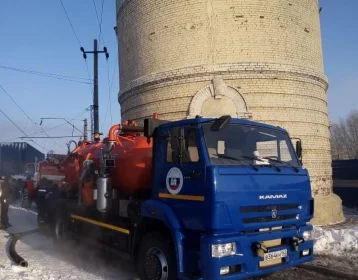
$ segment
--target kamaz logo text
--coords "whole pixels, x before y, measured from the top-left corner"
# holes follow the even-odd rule
[[[287,194],[284,194],[280,195],[261,195],[260,194],[259,199],[287,199]]]

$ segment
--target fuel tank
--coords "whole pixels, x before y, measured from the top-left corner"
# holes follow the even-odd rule
[[[138,191],[151,188],[152,170],[152,140],[148,145],[147,138],[137,133],[124,133],[114,134],[113,129],[111,128],[109,137],[99,142],[79,142],[77,147],[61,162],[65,175],[65,181],[73,187],[78,188],[81,173],[84,167],[84,160],[92,160],[96,168],[99,168],[101,156],[101,149],[106,149],[110,148],[111,155],[115,157],[115,167],[110,168],[110,172],[112,188],[116,190],[119,196],[123,198],[133,196]]]

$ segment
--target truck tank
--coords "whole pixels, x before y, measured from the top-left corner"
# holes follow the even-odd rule
[[[111,168],[111,176],[112,188],[116,190],[120,198],[129,198],[139,191],[151,188],[152,160],[152,143],[148,143],[147,138],[143,136],[138,132],[125,132],[123,128],[127,126],[127,130],[136,130],[140,131],[135,122],[127,121],[120,125],[113,125],[109,132],[109,137],[104,139],[100,142],[79,142],[77,147],[61,162],[65,175],[65,182],[75,189],[79,187],[80,178],[83,171],[85,161],[93,161],[95,169],[99,169],[102,155],[102,150],[110,150],[111,155],[115,157],[115,167]],[[88,176],[83,182],[82,189],[82,195],[85,204],[92,205],[93,201],[92,196],[93,189],[91,186],[95,185],[96,180],[92,177],[88,180]]]

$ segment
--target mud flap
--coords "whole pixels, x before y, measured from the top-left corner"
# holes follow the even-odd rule
[[[4,236],[9,239],[8,240],[6,244],[6,253],[8,257],[11,261],[17,265],[19,265],[22,267],[28,267],[28,262],[25,260],[19,255],[17,253],[15,249],[16,244],[18,240],[19,240],[24,236],[32,234],[39,232],[39,228],[28,231],[14,234],[10,233],[8,236]]]

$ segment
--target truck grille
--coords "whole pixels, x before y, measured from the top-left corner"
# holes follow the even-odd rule
[[[262,223],[266,222],[279,221],[291,219],[295,219],[297,215],[295,214],[289,214],[287,215],[277,215],[276,218],[274,218],[267,216],[268,217],[243,218],[243,222],[244,224],[255,223]]]
[[[279,213],[279,211],[282,211],[299,209],[299,204],[284,204],[282,205],[276,205],[254,206],[240,207],[240,213],[244,214],[253,213],[257,213],[257,217],[243,217],[242,222],[244,224],[261,223],[266,223],[270,222],[287,220],[292,219],[296,219],[298,213],[291,213],[287,214]],[[268,213],[272,213],[276,215],[267,215]],[[265,212],[265,216],[261,215]],[[272,210],[276,210],[275,212]]]
[[[298,209],[299,205],[297,204],[287,204],[285,205],[275,205],[259,206],[255,206],[241,207],[240,210],[241,213],[262,212],[269,212],[275,209],[278,211],[289,210],[294,209]]]

